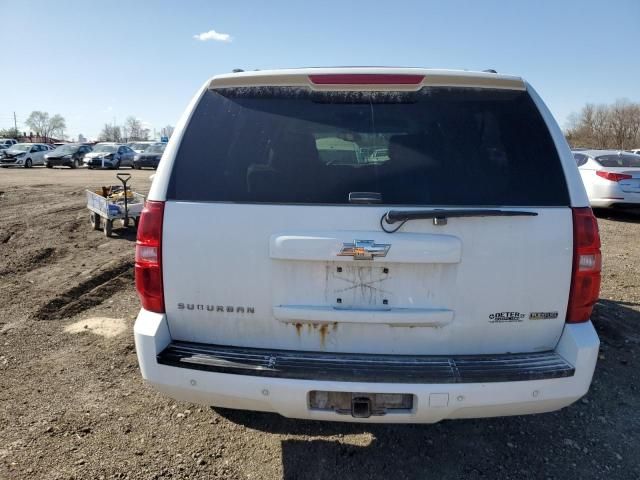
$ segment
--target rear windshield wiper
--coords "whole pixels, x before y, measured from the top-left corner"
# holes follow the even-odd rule
[[[442,225],[446,224],[448,218],[472,217],[522,216],[537,216],[538,212],[513,210],[489,209],[454,209],[450,210],[440,209],[432,209],[430,210],[391,210],[387,212],[381,217],[380,222],[382,230],[388,233],[393,233],[400,229],[407,221],[419,219],[433,219],[433,225]],[[398,223],[400,224],[392,228],[387,228],[386,225],[391,225]]]

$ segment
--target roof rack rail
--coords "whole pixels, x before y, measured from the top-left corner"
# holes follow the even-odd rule
[[[244,72],[244,69],[238,68],[234,68],[232,71],[232,73],[237,73]]]
[[[487,69],[483,70],[483,72],[490,73],[498,74],[496,73],[498,72],[494,69]]]

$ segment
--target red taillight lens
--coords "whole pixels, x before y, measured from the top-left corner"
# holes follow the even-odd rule
[[[135,279],[136,287],[143,308],[152,312],[165,313],[162,276],[162,254],[161,250],[164,207],[164,202],[152,201],[147,201],[141,215],[138,227],[135,257]]]
[[[383,85],[387,84],[396,85],[416,85],[421,83],[425,75],[405,74],[317,74],[309,76],[310,81],[315,84],[342,85]]]
[[[619,181],[633,178],[632,175],[627,174],[617,173],[602,171],[596,171],[597,175],[610,181],[619,182]]]
[[[591,315],[593,307],[599,297],[601,277],[601,261],[600,240],[597,222],[590,208],[573,208],[573,215],[573,268],[566,322],[571,323],[576,323],[588,321]]]

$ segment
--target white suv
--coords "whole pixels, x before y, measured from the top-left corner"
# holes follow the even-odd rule
[[[389,68],[337,68],[246,72],[216,76],[194,97],[171,139],[155,177],[139,227],[136,249],[136,285],[143,305],[134,327],[136,347],[143,378],[176,399],[223,407],[275,412],[286,416],[307,419],[406,423],[545,412],[565,407],[588,392],[600,343],[589,317],[599,292],[601,255],[597,225],[569,147],[552,116],[534,90],[522,78],[491,73]]]

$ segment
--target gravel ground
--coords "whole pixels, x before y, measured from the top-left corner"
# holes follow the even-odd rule
[[[446,421],[435,425],[391,426],[294,421],[273,415],[214,409],[176,402],[152,390],[140,380],[131,330],[138,306],[132,280],[133,234],[120,234],[109,240],[89,227],[82,189],[112,183],[114,172],[38,168],[0,171],[0,479],[201,478],[344,478],[494,478],[640,478],[640,411],[638,361],[640,350],[640,215],[599,213],[604,255],[603,295],[593,316],[603,344],[592,388],[584,399],[558,413],[494,419]],[[132,186],[144,194],[149,186],[149,171],[133,171]]]

